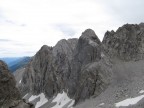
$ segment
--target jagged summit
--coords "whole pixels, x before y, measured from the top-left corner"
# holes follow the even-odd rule
[[[143,68],[144,62],[144,24],[142,23],[140,24],[126,24],[121,27],[117,28],[119,29],[115,31],[108,31],[106,32],[102,43],[105,58],[106,57],[108,57],[112,64],[111,67],[112,77],[111,75],[111,80],[110,84],[107,89],[94,99],[88,100],[81,104],[75,107],[76,108],[81,108],[85,107],[86,108],[116,108],[120,107],[125,108],[143,108],[144,106],[144,98],[140,98],[139,97],[143,96],[143,92],[140,91],[144,89],[143,83],[144,79],[144,66]],[[132,101],[135,101],[135,100],[139,98],[136,104]]]
[[[92,40],[89,42],[93,42],[92,41],[97,43],[97,44],[101,44],[101,43],[98,37],[92,29],[86,29],[82,34],[80,37],[81,40],[81,38],[89,41],[90,40]]]
[[[57,44],[53,47],[53,51],[51,52],[53,52],[53,56],[56,56],[61,53],[64,55],[70,57],[67,59],[72,59],[72,54],[75,47],[78,41],[78,39],[74,38],[76,39],[67,39],[69,40],[63,39],[57,42]]]
[[[103,42],[102,42],[104,46],[104,48],[107,54],[112,58],[116,57],[123,60],[133,60],[131,59],[136,60],[141,59],[143,58],[143,54],[144,52],[143,47],[144,43],[143,42],[144,38],[143,34],[144,36],[144,30],[142,26],[137,24],[127,24],[119,28],[118,29],[116,32],[112,31],[110,32],[106,32],[105,36],[104,37]]]
[[[43,45],[40,50],[44,50],[42,51],[46,50],[51,49],[53,48],[47,45]]]
[[[143,23],[140,24],[127,24],[120,27],[115,31],[107,31],[102,42],[101,43],[94,31],[90,29],[85,30],[81,35],[79,39],[63,39],[58,42],[54,47],[43,46],[37,53],[30,62],[24,71],[24,73],[20,85],[20,90],[23,95],[28,94],[27,100],[33,95],[41,96],[39,95],[43,93],[48,100],[52,100],[47,103],[42,105],[41,108],[53,105],[55,108],[54,101],[55,99],[59,101],[56,102],[59,108],[70,108],[69,105],[74,105],[73,101],[65,103],[65,105],[61,107],[63,99],[58,100],[54,97],[60,96],[60,94],[65,94],[71,99],[75,101],[75,106],[87,99],[94,97],[94,102],[93,100],[91,107],[88,103],[83,105],[87,108],[97,108],[101,107],[110,108],[115,108],[115,103],[125,98],[133,96],[132,93],[138,93],[138,90],[142,89],[143,85],[144,75],[143,71],[144,59],[143,61],[144,53],[144,34]],[[34,105],[40,101],[36,99],[33,99]]]
[[[67,94],[70,98],[75,100],[76,103],[91,97],[91,96],[100,94],[107,86],[109,82],[107,77],[106,79],[106,75],[108,71],[109,73],[109,66],[106,65],[104,60],[101,60],[101,43],[100,41],[93,30],[89,29],[86,30],[86,31],[82,33],[81,37],[78,39],[67,39],[69,40],[64,39],[60,40],[53,48],[44,45],[36,54],[28,65],[24,71],[23,77],[21,82],[20,89],[23,95],[30,93],[34,95],[40,95],[38,94],[43,93],[47,96],[46,97],[51,99],[53,96],[63,91],[67,93]],[[103,81],[105,80],[106,82]]]
[[[91,29],[86,29],[82,34],[82,36],[93,37],[97,36],[96,35],[95,32]]]

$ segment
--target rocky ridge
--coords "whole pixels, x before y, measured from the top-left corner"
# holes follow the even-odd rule
[[[9,72],[7,65],[2,61],[0,59],[0,107],[3,108],[33,108],[35,107],[31,104],[26,103],[25,101],[21,99],[20,93],[16,87],[15,84],[16,86],[16,82],[13,75]]]
[[[103,57],[101,56],[102,52],[101,50],[101,46],[102,46],[100,41],[93,30],[89,29],[87,29],[87,30],[83,32],[79,39],[60,40],[54,47],[50,47],[45,45],[40,49],[32,59],[25,70],[21,83],[19,87],[23,95],[27,93],[31,93],[35,95],[37,95],[43,92],[47,97],[47,98],[51,98],[55,95],[63,91],[67,93],[70,98],[74,99],[76,103],[80,102],[92,96],[96,96],[100,94],[108,85],[110,80],[110,65],[108,59],[109,58]]]
[[[39,95],[40,93],[44,93],[47,98],[51,99],[63,91],[67,94],[70,98],[75,100],[75,105],[80,103],[87,99],[92,99],[91,105],[86,102],[81,105],[75,106],[78,108],[100,108],[116,108],[115,103],[132,96],[136,96],[140,89],[144,89],[142,85],[143,85],[144,68],[143,67],[144,63],[143,59],[144,55],[143,56],[144,30],[144,24],[143,23],[139,24],[127,24],[121,27],[116,31],[106,32],[106,33],[102,42],[101,43],[93,30],[89,29],[85,30],[82,34],[79,39],[60,40],[54,47],[50,47],[45,45],[40,49],[32,59],[24,71],[20,86],[19,87],[23,96],[28,93],[35,95]],[[104,102],[104,105],[98,105]]]
[[[111,78],[112,80],[107,89],[98,96],[89,100],[88,100],[83,103],[76,106],[76,108],[120,108],[142,108],[144,107],[143,103],[144,101],[143,97],[138,103],[133,104],[133,99],[143,95],[143,92],[141,95],[140,91],[144,89],[143,83],[144,77],[144,67],[143,69],[144,61],[144,54],[143,49],[144,41],[144,24],[142,23],[140,24],[127,24],[121,27],[116,31],[106,32],[103,40],[102,43],[104,53],[110,60],[112,65],[111,70],[112,73]],[[121,106],[116,106],[118,102],[126,101],[128,98],[129,102],[128,101],[120,105]],[[125,103],[129,104],[125,106]]]
[[[125,61],[136,60],[138,60],[143,59],[144,53],[144,36],[143,38],[144,33],[144,29],[143,25],[144,25],[142,22],[141,24],[137,25],[139,24],[127,24],[119,28],[116,32],[112,31],[110,32],[108,31],[106,32],[102,43],[103,43],[104,49],[107,55],[108,54],[111,58],[115,58],[115,57]]]

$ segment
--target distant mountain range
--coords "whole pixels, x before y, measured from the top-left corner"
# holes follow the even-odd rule
[[[0,58],[0,60],[2,60],[6,63],[7,63],[8,66],[10,71],[13,72],[22,67],[23,67],[30,61],[31,57],[7,57],[5,58]]]

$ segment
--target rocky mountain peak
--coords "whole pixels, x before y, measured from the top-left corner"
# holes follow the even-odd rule
[[[80,63],[84,64],[82,63],[86,64],[93,61],[97,61],[101,59],[101,43],[100,41],[93,30],[89,29],[88,29],[84,31],[80,37],[78,41],[78,43],[76,47],[76,49],[74,53],[76,54],[73,54],[77,57],[75,57]]]
[[[80,39],[83,39],[87,41],[91,44],[96,45],[97,44],[101,44],[100,40],[99,39],[95,33],[92,29],[86,29],[82,34],[80,37]]]
[[[119,28],[118,29],[116,32],[112,31],[110,32],[106,32],[105,36],[104,37],[103,42],[104,48],[106,52],[110,57],[114,57],[124,60],[135,60],[142,59],[143,57],[144,50],[143,46],[144,36],[143,37],[144,33],[144,30],[142,26],[141,26],[142,24],[139,25],[135,24],[127,24]]]
[[[39,51],[45,51],[52,50],[52,47],[46,46],[48,45],[43,45],[40,49]]]
[[[67,39],[69,40],[64,39],[60,40],[54,47],[49,47],[44,45],[36,54],[26,68],[24,72],[23,77],[21,83],[20,89],[23,95],[30,93],[36,95],[43,93],[45,94],[47,98],[51,98],[58,93],[65,91],[69,97],[77,101],[76,102],[76,103],[91,97],[93,95],[97,95],[101,92],[98,91],[101,90],[101,91],[105,89],[104,85],[107,85],[109,81],[105,77],[107,72],[109,72],[109,67],[106,65],[104,60],[101,60],[101,43],[100,41],[93,30],[89,29],[86,29],[82,34],[79,39]],[[106,82],[103,82],[105,78]],[[104,69],[100,69],[104,67]],[[102,71],[102,74],[98,74],[101,73]],[[89,81],[86,80],[89,79]],[[83,90],[80,89],[83,88]],[[87,81],[88,83],[85,82]]]
[[[53,54],[54,58],[55,57],[59,55],[60,53],[62,57],[63,54],[63,56],[67,56],[69,58],[67,59],[72,59],[72,54],[77,44],[78,40],[79,39],[71,39],[65,40],[67,39],[63,39],[59,41],[58,42],[53,48],[53,52],[52,50]]]
[[[77,105],[81,102],[85,100],[90,98],[94,100],[91,105],[88,103],[79,108],[85,107],[88,108],[95,108],[104,107],[108,108],[109,106],[115,108],[115,103],[121,100],[125,98],[132,97],[132,92],[139,93],[140,90],[143,90],[143,80],[144,82],[143,74],[144,69],[143,67],[144,63],[143,59],[144,55],[144,23],[139,24],[126,24],[115,31],[106,31],[102,44],[93,30],[89,29],[85,30],[81,35],[79,39],[63,39],[58,42],[54,47],[49,47],[45,45],[39,50],[24,70],[23,77],[20,84],[20,89],[22,94],[24,95],[28,94],[26,99],[30,100],[34,96],[40,96],[40,94],[44,94],[47,99],[48,97],[48,102],[42,104],[39,108],[44,108],[50,106],[60,108],[68,108],[69,105]],[[68,97],[74,102],[65,102],[64,106],[61,102],[66,100],[65,96],[64,98],[60,96],[63,92]],[[39,102],[38,98],[31,101],[35,104],[38,104]],[[58,100],[57,96],[60,97]],[[137,108],[136,106],[132,108]]]
[[[96,34],[95,33],[92,29],[87,29],[81,34],[84,36],[91,37],[95,37]]]

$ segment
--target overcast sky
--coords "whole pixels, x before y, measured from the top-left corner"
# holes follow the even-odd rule
[[[77,37],[78,38],[85,29],[90,28],[94,30],[99,38],[102,40],[104,33],[108,30],[115,30],[119,27],[126,23],[137,23],[144,22],[144,0],[0,0],[0,57],[4,57],[27,56],[31,56],[35,54],[39,50],[41,46],[45,44],[50,46],[54,46],[58,40],[65,38],[65,39]]]

